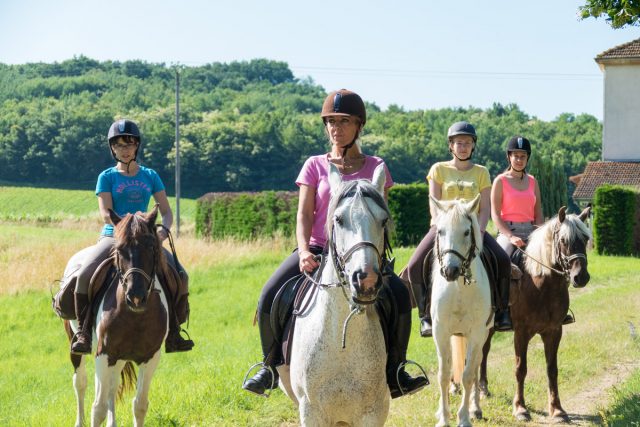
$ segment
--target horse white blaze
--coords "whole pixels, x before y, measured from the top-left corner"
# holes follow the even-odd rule
[[[438,230],[435,261],[433,266],[432,307],[433,329],[439,364],[438,376],[440,387],[439,409],[435,415],[438,419],[437,426],[449,426],[450,411],[448,390],[451,378],[452,353],[451,338],[454,334],[463,336],[467,342],[466,360],[462,377],[463,393],[461,405],[458,411],[458,426],[472,426],[469,414],[470,399],[474,399],[471,407],[477,417],[482,415],[475,391],[482,347],[488,334],[491,314],[491,295],[487,275],[478,256],[482,247],[482,238],[477,221],[475,210],[479,202],[479,197],[466,204],[458,201],[444,202],[430,198],[436,213],[436,225]]]

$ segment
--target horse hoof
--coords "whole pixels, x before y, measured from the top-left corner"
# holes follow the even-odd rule
[[[551,423],[554,424],[560,424],[569,423],[570,421],[569,416],[565,413],[558,413],[551,418]]]
[[[529,413],[526,409],[519,409],[521,410],[514,411],[514,417],[519,421],[531,421],[531,417]]]
[[[473,419],[478,420],[482,420],[483,416],[483,414],[482,410],[475,410],[477,411],[473,411],[472,414]]]

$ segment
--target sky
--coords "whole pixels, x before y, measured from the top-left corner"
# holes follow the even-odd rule
[[[543,120],[554,120],[560,113],[590,114],[601,120],[603,113],[603,75],[593,57],[609,48],[640,38],[640,27],[613,30],[603,19],[578,20],[578,8],[585,2],[577,0],[460,0],[456,1],[408,0],[307,1],[303,0],[173,0],[0,0],[0,62],[7,64],[42,62],[59,62],[82,55],[101,61],[141,59],[148,62],[194,66],[215,62],[243,61],[262,58],[287,62],[296,78],[309,78],[329,91],[341,88],[351,89],[384,110],[392,103],[407,110],[464,107],[490,108],[496,101],[504,105],[515,103],[526,113]]]

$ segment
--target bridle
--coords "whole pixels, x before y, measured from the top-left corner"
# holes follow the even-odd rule
[[[118,250],[114,251],[115,255],[114,263],[116,270],[116,276],[118,279],[118,283],[122,286],[125,293],[128,291],[128,287],[126,279],[133,274],[141,274],[145,280],[145,286],[146,292],[145,297],[148,298],[154,288],[154,279],[156,275],[157,261],[157,249],[154,243],[153,250],[153,268],[150,275],[142,269],[137,267],[130,267],[123,272],[120,268],[120,264]]]
[[[349,260],[356,251],[367,248],[372,248],[375,252],[380,270],[377,286],[379,288],[382,283],[382,278],[383,274],[388,273],[391,262],[389,256],[392,251],[388,237],[388,228],[385,223],[384,228],[383,251],[384,257],[380,252],[377,246],[373,243],[369,241],[362,241],[358,242],[345,251],[343,254],[339,254],[336,244],[336,238],[335,234],[336,224],[336,219],[334,218],[331,225],[329,243],[332,263],[338,279],[338,283],[333,286],[342,288],[346,298],[346,290],[350,285],[349,279],[346,273],[346,265]],[[355,305],[369,305],[375,303],[375,299],[370,301],[359,300],[355,295],[350,298]],[[352,197],[355,195],[355,190],[346,194],[343,198]],[[331,285],[320,285],[326,287],[331,287]],[[360,283],[358,282],[357,288],[360,289]]]
[[[569,284],[570,280],[570,276],[571,262],[576,259],[584,259],[585,263],[587,262],[586,254],[577,252],[567,256],[562,251],[560,245],[560,238],[558,237],[559,227],[555,227],[552,233],[552,239],[554,243],[554,249],[557,254],[557,258],[554,263],[554,265],[560,265],[560,270],[547,265],[529,254],[521,248],[515,248],[520,251],[520,252],[540,265],[564,277]]]
[[[436,232],[435,249],[440,268],[440,274],[445,278],[445,269],[443,261],[444,256],[450,253],[457,257],[462,261],[461,266],[461,276],[463,276],[465,285],[470,285],[472,281],[472,275],[470,267],[471,263],[476,256],[476,251],[477,247],[473,227],[473,221],[469,215],[464,215],[471,223],[469,227],[469,233],[471,237],[471,243],[466,256],[462,254],[454,249],[445,249],[444,251],[440,251],[440,243],[439,232]]]

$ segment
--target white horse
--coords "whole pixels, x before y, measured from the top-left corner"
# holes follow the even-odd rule
[[[390,215],[383,196],[385,180],[384,167],[380,166],[376,169],[372,181],[362,180],[343,182],[337,168],[332,165],[329,178],[332,196],[331,205],[327,216],[328,252],[313,301],[307,310],[296,319],[290,365],[279,367],[281,388],[298,406],[302,426],[329,426],[342,425],[370,427],[383,426],[388,414],[390,397],[385,374],[386,356],[384,336],[374,303],[381,285],[381,277],[385,239],[385,228]]]
[[[439,409],[436,414],[438,427],[449,426],[450,411],[448,391],[451,379],[452,355],[452,340],[460,336],[464,338],[466,345],[465,365],[462,375],[463,392],[461,405],[458,414],[458,426],[471,426],[470,410],[476,418],[482,418],[477,387],[478,370],[482,357],[482,348],[493,320],[491,305],[491,294],[488,277],[479,256],[482,250],[482,237],[475,212],[481,198],[477,196],[473,201],[466,203],[459,201],[439,201],[431,196],[431,202],[435,209],[437,232],[434,253],[432,299],[431,313],[433,321],[433,336],[435,340],[439,364],[438,378],[440,387]]]
[[[116,249],[113,263],[117,269],[116,278],[112,283],[104,283],[107,288],[99,304],[95,323],[92,329],[95,358],[95,397],[91,413],[91,426],[100,426],[106,419],[108,427],[116,426],[115,410],[116,394],[121,397],[124,390],[131,388],[136,381],[136,373],[132,361],[138,365],[136,395],[132,403],[134,427],[143,426],[149,403],[148,397],[151,381],[160,359],[161,346],[168,332],[168,303],[162,288],[155,273],[162,267],[161,247],[155,231],[157,207],[148,214],[127,215],[122,219],[112,212],[112,220],[116,226]],[[84,426],[84,402],[87,385],[86,356],[71,354],[71,361],[74,368],[73,383],[77,402],[76,427]],[[72,257],[66,266],[64,278],[69,278],[88,252],[86,248]],[[77,320],[65,321],[65,327],[70,339],[78,328]]]

